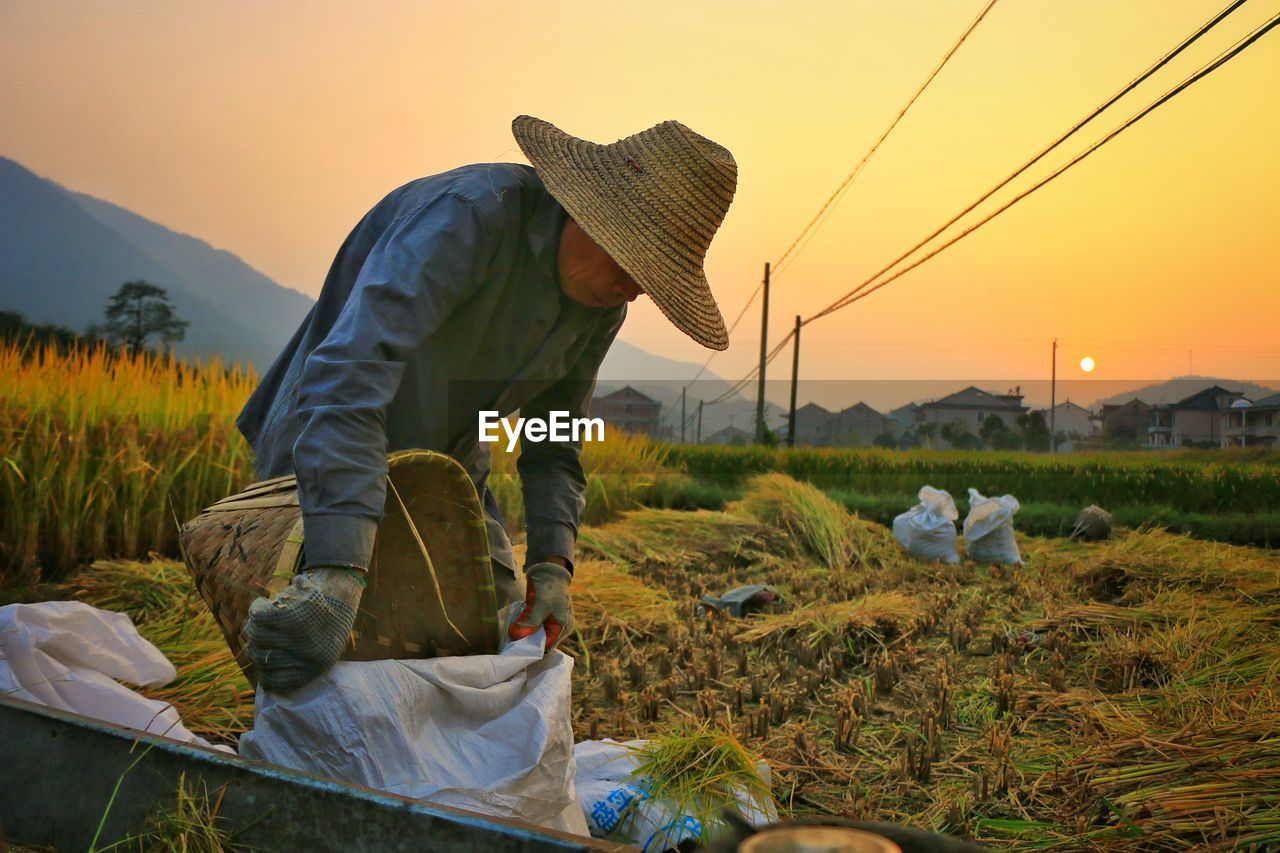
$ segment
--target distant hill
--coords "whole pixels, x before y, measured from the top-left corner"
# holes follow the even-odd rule
[[[79,331],[102,320],[102,311],[110,295],[126,280],[144,279],[167,289],[180,317],[192,323],[177,351],[192,356],[220,355],[229,360],[251,360],[263,371],[280,350],[313,304],[308,296],[281,286],[231,254],[192,237],[180,234],[110,203],[66,189],[36,175],[14,161],[0,158],[0,310],[18,311],[33,322],[58,324]]]
[[[702,363],[686,362],[654,355],[619,338],[614,342],[600,368],[599,379],[600,383],[613,382],[623,384],[637,380],[656,381],[669,380],[678,382],[682,385],[699,373]],[[721,391],[728,385],[711,369],[701,373],[697,382],[721,383]],[[625,334],[625,327],[621,334]]]
[[[177,350],[183,355],[204,356],[217,354],[231,360],[251,360],[264,371],[292,335],[313,304],[313,299],[277,283],[232,254],[194,237],[177,232],[112,203],[63,188],[9,159],[0,158],[0,310],[21,313],[30,324],[52,324],[83,333],[88,325],[101,322],[107,298],[126,280],[144,279],[167,289],[180,317],[192,323]],[[618,339],[602,365],[597,394],[631,384],[663,401],[669,412],[678,412],[680,390],[702,365],[660,357]],[[754,419],[753,386],[746,397],[738,394],[705,411],[703,435],[730,423],[749,427]],[[709,370],[689,390],[688,406],[696,407],[697,398],[711,399],[729,389],[729,384]],[[779,409],[768,407],[772,419]]]
[[[1230,391],[1242,391],[1247,398],[1255,400],[1277,393],[1277,389],[1252,383],[1229,379],[1210,377],[1187,376],[1174,378],[1165,382],[1150,385],[1098,400],[1095,405],[1098,409],[1104,404],[1121,404],[1137,399],[1152,405],[1163,405],[1177,402],[1213,385],[1218,385]]]

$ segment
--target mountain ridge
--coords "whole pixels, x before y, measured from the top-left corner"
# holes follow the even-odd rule
[[[174,348],[181,355],[203,358],[218,356],[229,361],[250,361],[263,370],[283,347],[313,302],[306,296],[277,284],[230,253],[146,219],[114,204],[69,190],[7,158],[0,159],[0,257],[0,308],[19,312],[34,322],[59,324],[80,331],[101,320],[103,308],[111,294],[125,281],[143,279],[165,288],[180,317],[192,321],[184,340]],[[234,282],[233,293],[257,293],[252,312],[228,304],[223,284]]]

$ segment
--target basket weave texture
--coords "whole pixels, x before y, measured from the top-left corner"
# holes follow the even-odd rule
[[[385,514],[378,528],[368,579],[344,661],[496,653],[500,643],[496,597],[483,512],[470,475],[453,457],[430,451],[404,451],[390,455]],[[184,560],[239,664],[252,684],[257,680],[240,635],[252,601],[281,591],[303,563],[305,546],[296,479],[290,476],[260,482],[207,508],[183,527],[181,538]]]

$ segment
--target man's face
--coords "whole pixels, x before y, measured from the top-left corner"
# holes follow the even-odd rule
[[[569,298],[586,305],[599,308],[614,307],[634,300],[643,292],[633,279],[594,241],[570,218],[563,228],[558,253],[558,266],[561,289]]]

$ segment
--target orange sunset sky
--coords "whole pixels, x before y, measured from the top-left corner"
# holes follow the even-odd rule
[[[284,285],[315,295],[336,249],[356,220],[387,191],[410,179],[474,161],[523,161],[509,131],[512,117],[529,112],[583,138],[606,143],[672,117],[732,149],[740,166],[739,192],[708,259],[708,275],[728,322],[759,283],[764,262],[777,259],[987,0],[885,0],[849,2],[140,2],[117,0],[5,0],[0,10],[0,154],[73,189],[96,195],[237,254]],[[1079,377],[1078,359],[1092,354],[1099,378],[1161,378],[1193,372],[1257,379],[1280,376],[1280,101],[1280,36],[1278,29],[1077,167],[966,240],[862,302],[804,329],[803,379],[1044,375],[1052,337],[1062,340],[1059,373]],[[795,317],[821,308],[939,225],[1227,5],[1226,0],[1001,0],[902,122],[816,237],[774,283],[771,340],[778,341]],[[1042,176],[1280,11],[1279,0],[1253,0],[1034,171]],[[663,356],[701,362],[708,353],[676,331],[642,296],[621,338]],[[710,368],[728,379],[748,372],[759,349],[759,314],[755,308]],[[790,370],[790,353],[770,367],[778,378]]]

